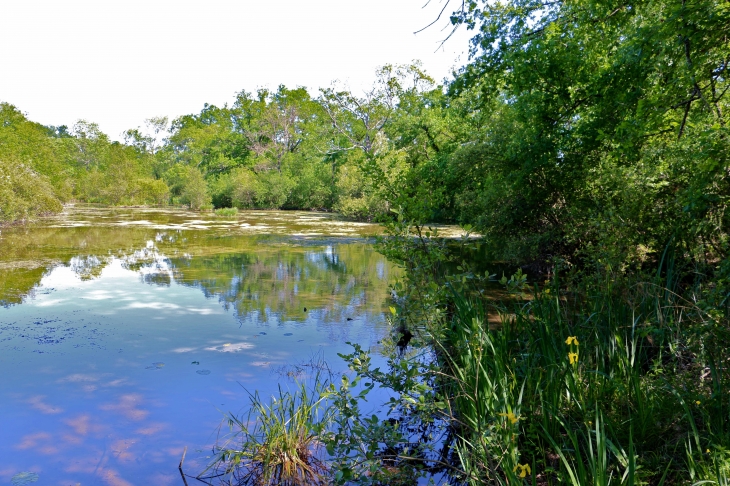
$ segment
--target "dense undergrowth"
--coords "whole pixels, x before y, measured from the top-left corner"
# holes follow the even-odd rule
[[[513,472],[528,466],[539,484],[696,484],[704,480],[726,485],[730,474],[729,398],[727,376],[729,338],[726,320],[715,317],[667,287],[653,282],[638,282],[622,287],[609,279],[600,289],[586,289],[586,293],[567,295],[555,284],[533,292],[533,298],[510,309],[503,307],[502,324],[489,331],[487,324],[488,308],[482,300],[454,294],[454,312],[449,327],[443,334],[443,358],[457,420],[462,432],[460,454],[462,467],[473,475],[474,481],[514,482]]]

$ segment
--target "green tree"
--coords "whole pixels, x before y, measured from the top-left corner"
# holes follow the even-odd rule
[[[474,141],[454,154],[455,178],[467,181],[483,180],[487,187],[468,187],[478,211],[462,206],[466,217],[475,220],[497,247],[517,259],[543,259],[551,256],[610,255],[620,261],[640,254],[639,247],[658,253],[670,241],[680,241],[690,253],[701,246],[723,255],[726,221],[728,142],[725,114],[727,110],[727,67],[730,51],[726,33],[730,24],[730,12],[724,3],[706,0],[672,3],[661,1],[617,2],[544,2],[529,0],[492,3],[471,1],[452,20],[477,30],[471,46],[474,60],[451,86],[453,96],[469,96],[476,100],[475,108],[491,114]]]

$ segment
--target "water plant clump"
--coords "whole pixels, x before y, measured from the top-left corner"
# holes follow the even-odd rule
[[[321,392],[326,381],[316,377],[312,383],[297,382],[292,390],[286,390],[280,386],[278,394],[267,401],[256,392],[249,394],[251,408],[245,418],[229,414],[226,421],[232,433],[217,446],[214,461],[198,478],[207,479],[224,477],[231,484],[264,486],[275,485],[289,486],[322,485],[327,484],[327,466],[323,456],[323,445],[319,437],[328,421]]]
[[[226,217],[233,217],[237,215],[238,213],[238,208],[234,207],[230,207],[228,208],[221,208],[215,209],[215,213],[217,216]]]

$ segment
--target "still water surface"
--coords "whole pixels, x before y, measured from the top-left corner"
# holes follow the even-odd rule
[[[194,473],[203,469],[225,412],[244,412],[249,399],[245,388],[269,396],[298,365],[322,357],[338,372],[345,367],[336,354],[351,350],[346,341],[357,342],[377,352],[379,342],[387,333],[385,315],[388,287],[398,270],[372,248],[372,237],[381,231],[376,225],[343,221],[333,215],[301,212],[244,212],[230,219],[179,210],[74,208],[29,226],[2,229],[0,239],[0,484],[8,484],[21,473],[37,473],[39,485],[154,485],[182,484],[176,467],[187,445],[186,472]]]

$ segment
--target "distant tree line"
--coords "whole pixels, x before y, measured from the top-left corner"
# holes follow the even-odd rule
[[[186,205],[195,210],[225,207],[271,209],[313,209],[335,211],[360,219],[372,219],[389,213],[402,193],[408,193],[405,185],[437,145],[420,126],[430,122],[424,117],[431,104],[445,102],[445,92],[416,64],[409,66],[386,66],[378,71],[375,86],[360,96],[343,89],[323,89],[314,97],[304,88],[291,89],[280,85],[276,91],[239,92],[231,106],[205,105],[199,114],[185,115],[170,122],[165,118],[146,119],[145,126],[125,131],[123,143],[113,142],[93,123],[81,120],[72,127],[48,127],[29,121],[19,109],[7,103],[0,104],[0,171],[7,176],[0,183],[0,221],[12,221],[59,210],[62,202],[75,201],[113,205]]]

